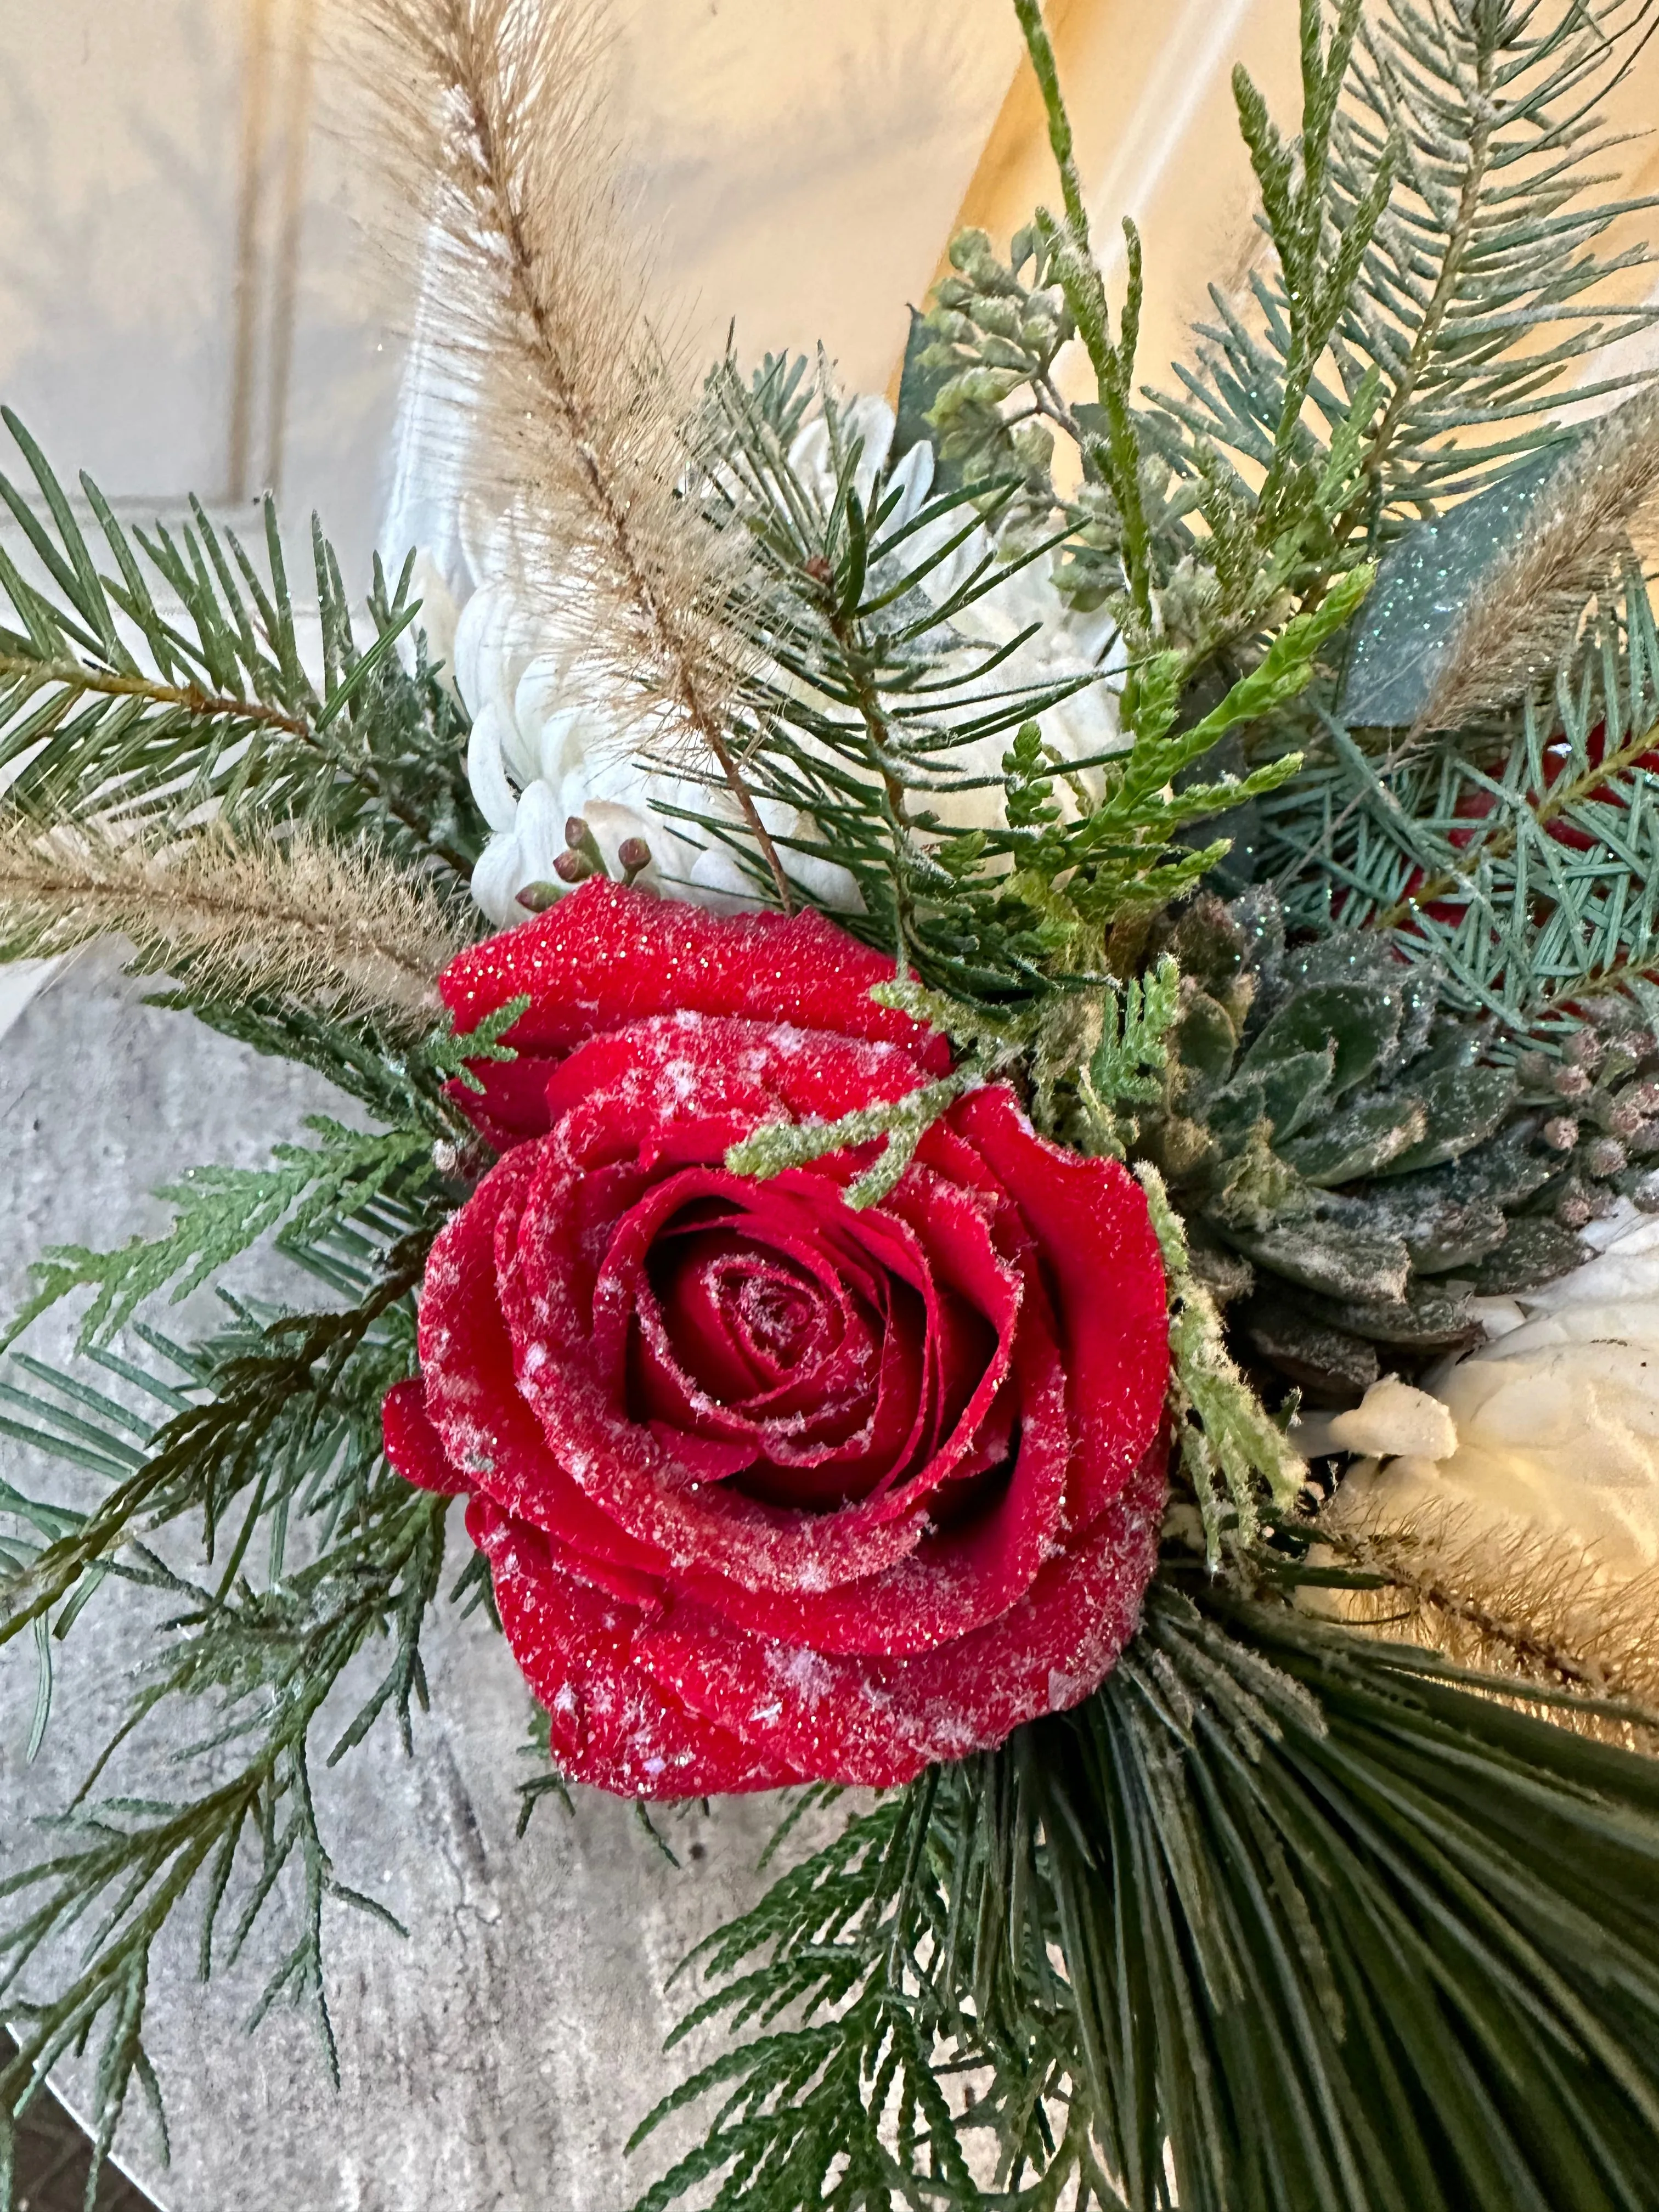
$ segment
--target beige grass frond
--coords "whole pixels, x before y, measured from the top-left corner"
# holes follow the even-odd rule
[[[438,1012],[434,975],[465,939],[437,891],[391,863],[305,837],[239,843],[211,828],[162,850],[82,830],[50,830],[15,817],[0,824],[0,934],[9,957],[58,954],[106,935],[129,939],[148,967],[188,962],[191,981],[240,994],[269,993],[342,1012],[370,1012],[403,1028],[427,1028]]]
[[[1597,1705],[1611,1703],[1635,1709],[1638,1720],[1599,1714],[1572,1703],[1537,1703],[1534,1711],[1588,1734],[1651,1753],[1659,1752],[1659,1571],[1615,1575],[1571,1531],[1477,1515],[1453,1500],[1392,1520],[1382,1499],[1354,1515],[1343,1516],[1339,1505],[1322,1520],[1321,1531],[1344,1566],[1384,1578],[1384,1587],[1368,1591],[1322,1593],[1348,1621],[1395,1640],[1419,1643],[1464,1668],[1514,1677],[1522,1702],[1527,1684]]]
[[[1560,663],[1591,596],[1615,576],[1630,556],[1632,538],[1659,504],[1659,391],[1650,391],[1607,414],[1558,470],[1538,507],[1528,514],[1521,540],[1474,595],[1455,630],[1413,734],[1460,727],[1521,697],[1533,682]]]
[[[631,719],[645,712],[653,742],[694,743],[720,764],[788,907],[787,884],[726,736],[743,659],[726,617],[745,558],[737,534],[718,532],[682,490],[690,465],[696,384],[655,310],[651,261],[630,219],[616,143],[599,94],[600,26],[588,0],[353,0],[341,12],[401,219],[410,280],[434,301],[429,340],[452,386],[471,395],[460,456],[465,480],[507,517],[520,547],[522,592],[561,636],[580,642],[580,664],[609,706]]]

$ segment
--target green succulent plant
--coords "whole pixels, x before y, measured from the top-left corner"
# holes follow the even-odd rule
[[[1544,1131],[1560,1136],[1559,1098],[1547,1124],[1516,1070],[1492,1061],[1484,1026],[1437,1016],[1436,980],[1358,932],[1289,947],[1278,902],[1258,890],[1230,905],[1203,897],[1172,927],[1170,946],[1183,970],[1182,1001],[1170,1030],[1163,1099],[1142,1118],[1136,1150],[1158,1165],[1190,1224],[1194,1267],[1225,1302],[1237,1348],[1324,1403],[1353,1400],[1387,1367],[1406,1369],[1480,1340],[1482,1327],[1471,1298],[1539,1286],[1583,1256],[1575,1230],[1589,1214],[1559,1202],[1571,1170]]]

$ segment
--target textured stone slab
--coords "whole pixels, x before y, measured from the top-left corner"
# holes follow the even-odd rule
[[[164,2168],[149,2115],[136,2106],[118,2139],[123,2160],[170,2212],[216,2212],[253,2203],[301,2212],[623,2211],[662,2162],[622,2148],[634,2124],[689,2062],[663,2060],[665,1978],[692,1942],[757,1893],[754,1863],[777,1808],[751,1800],[664,1824],[682,1866],[670,1865],[625,1805],[580,1793],[573,1820],[546,1801],[521,1842],[514,1839],[529,1706],[508,1654],[483,1621],[444,1613],[430,1644],[432,1715],[417,1723],[412,1761],[387,1723],[318,1784],[321,1822],[341,1880],[382,1899],[410,1930],[406,1942],[361,1914],[329,1909],[328,1986],[343,2078],[334,2094],[310,2020],[279,2011],[250,2039],[242,2027],[283,1945],[274,1925],[233,1972],[204,1985],[195,1979],[193,1929],[181,1929],[164,1946],[152,1984],[148,2039],[167,2100],[173,2157]],[[183,1018],[146,1008],[109,969],[82,966],[53,980],[0,1043],[0,1097],[9,1141],[0,1159],[0,1310],[19,1299],[28,1259],[49,1241],[112,1242],[160,1218],[144,1192],[194,1162],[257,1163],[308,1113],[339,1102],[305,1072],[244,1052]],[[0,1653],[0,1863],[15,1868],[49,1843],[33,1819],[62,1806],[119,1712],[152,1600],[108,1583],[62,1650],[51,1729],[33,1767],[23,1765],[34,1684],[29,1641]],[[170,1743],[149,1740],[119,1763],[107,1786],[134,1796],[168,1794]],[[0,1442],[0,1471],[25,1487],[67,1479]],[[46,1358],[66,1351],[70,1329],[52,1318],[29,1340]],[[90,2067],[61,2069],[63,2093],[83,2110]]]

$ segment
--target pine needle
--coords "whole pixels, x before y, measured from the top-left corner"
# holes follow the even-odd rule
[[[1659,503],[1659,392],[1650,391],[1609,414],[1562,465],[1514,549],[1476,592],[1462,615],[1413,735],[1460,727],[1515,702],[1535,679],[1563,660],[1591,596],[1614,577],[1631,556],[1632,535]]]
[[[1320,1528],[1349,1567],[1383,1578],[1383,1587],[1342,1594],[1339,1609],[1349,1622],[1438,1651],[1455,1665],[1532,1682],[1551,1695],[1533,1708],[1541,1716],[1626,1747],[1659,1753],[1659,1570],[1617,1576],[1572,1531],[1492,1520],[1451,1499],[1395,1519],[1379,1499],[1345,1516],[1338,1502]],[[1610,1705],[1636,1709],[1641,1722],[1604,1710]]]
[[[187,963],[192,994],[266,994],[343,1012],[373,1012],[400,1026],[429,1027],[438,1008],[433,979],[465,939],[440,895],[416,875],[362,850],[323,843],[301,835],[242,844],[214,830],[159,850],[137,838],[120,842],[87,830],[59,828],[44,833],[33,823],[15,817],[0,824],[0,928],[8,957],[53,956],[106,935],[128,937],[147,969]]]
[[[466,479],[510,516],[522,550],[524,593],[553,634],[580,641],[577,676],[629,721],[647,715],[653,742],[693,739],[717,759],[788,909],[788,884],[725,733],[743,662],[726,617],[742,570],[740,536],[714,530],[684,489],[691,469],[695,385],[653,310],[649,260],[628,217],[616,143],[597,91],[599,24],[586,0],[356,0],[358,79],[368,91],[389,175],[409,218],[404,242],[442,309],[434,340],[460,388],[474,395],[462,458]]]

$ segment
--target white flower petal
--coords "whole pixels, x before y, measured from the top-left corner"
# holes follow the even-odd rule
[[[867,512],[875,484],[890,448],[895,427],[894,412],[881,395],[863,395],[842,404],[840,419],[843,450],[861,441],[861,449],[854,476],[854,485]],[[813,486],[826,506],[835,498],[836,485],[828,422],[822,413],[815,413],[798,433],[789,450],[789,464],[799,477]]]
[[[547,722],[564,711],[562,695],[566,687],[566,656],[550,647],[544,639],[518,680],[513,700],[514,719],[522,737],[529,761],[526,780],[544,773],[543,737]]]
[[[610,795],[641,786],[643,778],[631,759],[627,744],[593,708],[579,703],[562,709],[546,720],[540,735],[540,770],[544,780],[559,787],[574,777],[581,781],[584,798],[609,770]],[[573,800],[570,811],[580,811],[580,799]]]
[[[523,874],[518,838],[509,831],[491,837],[473,869],[470,889],[474,901],[492,923],[503,928],[526,919],[526,910],[517,904],[516,893],[526,878]]]
[[[727,848],[713,844],[697,857],[688,872],[688,880],[697,894],[697,902],[718,912],[750,911],[762,902],[755,884]]]
[[[507,595],[501,584],[490,583],[475,592],[461,612],[453,644],[455,678],[459,693],[469,711],[477,714],[485,704],[483,657],[488,645],[493,659],[492,633],[501,617],[501,604]]]
[[[802,480],[810,483],[826,498],[833,495],[833,483],[830,470],[830,438],[828,424],[822,415],[815,413],[801,428],[790,447],[787,458],[791,471]]]
[[[518,802],[505,774],[502,758],[503,716],[498,704],[487,705],[474,721],[467,748],[467,775],[473,799],[489,827],[495,832],[508,832],[514,827]]]
[[[410,579],[410,597],[421,604],[412,626],[425,635],[428,665],[436,671],[444,687],[459,696],[453,671],[455,635],[462,609],[429,551],[422,548],[416,550]],[[406,631],[398,640],[398,651],[405,667],[412,672],[415,665],[412,631]],[[389,588],[398,580],[392,577]]]
[[[876,483],[889,453],[896,425],[895,411],[880,395],[862,395],[843,410],[844,434],[849,445],[854,440],[862,440],[862,449],[854,480],[860,500],[867,512],[872,501]]]
[[[495,581],[483,586],[467,603],[456,629],[456,678],[463,700],[475,715],[493,702],[498,702],[510,720],[513,696],[532,653],[526,609],[514,592],[505,585]]]
[[[544,781],[531,781],[521,796],[515,829],[523,873],[515,890],[532,882],[556,881],[555,863],[566,848],[564,829],[566,817],[556,795]]]

